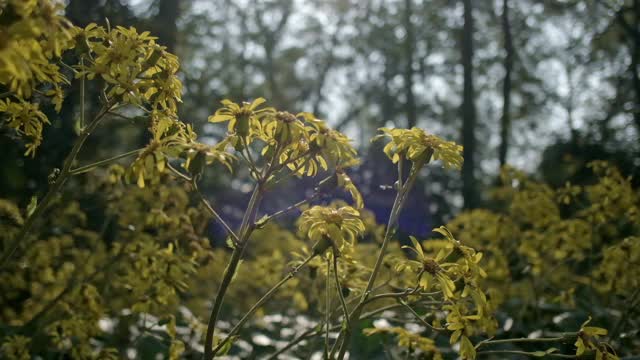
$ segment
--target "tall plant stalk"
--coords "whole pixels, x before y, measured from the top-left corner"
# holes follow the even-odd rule
[[[214,356],[241,330],[244,325],[258,309],[273,297],[279,289],[295,276],[297,272],[308,264],[316,255],[314,254],[309,256],[301,263],[290,271],[288,274],[270,289],[252,306],[226,336],[212,351]]]
[[[354,325],[360,317],[363,309],[371,293],[385,256],[387,248],[396,231],[398,220],[405,203],[408,194],[413,187],[421,169],[425,164],[429,162],[434,150],[430,150],[426,155],[419,160],[413,163],[411,170],[406,182],[403,182],[403,159],[399,160],[398,165],[398,171],[397,192],[387,225],[385,235],[372,272],[359,302],[349,316],[349,323],[340,334],[334,345],[331,356],[332,359],[336,349],[339,347],[337,359],[343,359],[347,350],[350,338]]]
[[[236,272],[241,259],[248,243],[247,239],[252,231],[252,226],[261,200],[263,196],[263,182],[259,181],[255,186],[247,207],[240,228],[238,245],[234,247],[230,260],[225,269],[222,281],[217,291],[208,322],[205,343],[204,360],[212,359],[215,355],[213,348],[213,340],[215,327],[217,320],[225,295],[232,280]]]

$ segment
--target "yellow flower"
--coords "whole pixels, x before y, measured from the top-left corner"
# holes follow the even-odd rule
[[[151,120],[151,125],[150,130],[152,134],[152,138],[150,142],[134,161],[131,167],[127,178],[132,181],[134,177],[139,187],[144,188],[147,179],[157,180],[157,174],[164,172],[169,158],[175,158],[194,147],[196,134],[193,131],[190,126],[178,121],[177,119],[162,112],[155,111],[150,114]]]
[[[337,185],[345,190],[350,194],[352,198],[355,203],[356,208],[361,209],[364,207],[364,202],[362,196],[360,192],[350,178],[341,168],[336,171],[337,181]]]
[[[463,159],[461,153],[463,147],[453,142],[446,141],[421,129],[415,127],[411,129],[399,129],[379,128],[384,133],[376,137],[372,140],[376,140],[382,137],[388,137],[392,140],[383,148],[385,153],[395,164],[403,157],[413,162],[417,162],[419,160],[428,161],[432,158],[434,160],[441,160],[445,168],[451,168],[460,169],[462,165]]]
[[[595,351],[597,359],[618,359],[618,357],[610,351],[611,348],[608,344],[598,341],[599,336],[606,336],[608,332],[606,329],[598,327],[586,326],[591,320],[590,316],[582,325],[578,333],[577,339],[575,343],[576,349],[576,356],[580,356],[588,350]]]
[[[301,213],[299,228],[311,241],[329,240],[341,249],[354,244],[356,238],[362,234],[365,230],[364,224],[361,219],[359,211],[349,206],[336,207],[332,206],[315,206]]]
[[[236,134],[250,143],[252,135],[260,134],[262,128],[261,121],[262,118],[273,113],[274,109],[269,107],[258,109],[262,104],[267,101],[263,98],[256,98],[252,103],[243,102],[242,104],[238,104],[226,99],[221,101],[224,107],[216,111],[215,114],[209,117],[208,121],[214,123],[228,121],[228,132]]]
[[[231,172],[232,170],[231,166],[234,156],[213,146],[197,143],[187,144],[184,154],[186,156],[186,160],[184,167],[190,171],[194,176],[202,173],[204,166],[212,163],[217,162],[223,165]]]
[[[287,164],[288,168],[295,172],[299,176],[315,176],[320,168],[326,171],[331,164],[337,167],[344,168],[355,165],[358,161],[356,157],[357,153],[351,144],[350,139],[343,134],[326,126],[325,122],[319,119],[315,118],[312,114],[303,112],[296,115],[296,118],[304,122],[304,135],[296,137],[296,141],[289,144],[283,144],[286,146],[280,155],[279,162]]]
[[[428,257],[424,252],[421,245],[415,237],[409,236],[413,246],[403,246],[402,248],[408,249],[414,252],[417,256],[417,260],[406,260],[396,265],[396,271],[402,271],[406,268],[419,272],[419,286],[426,291],[430,289],[433,283],[434,279],[438,282],[445,299],[450,299],[454,298],[454,293],[456,289],[455,285],[445,270],[439,263],[447,257],[441,252],[434,258]]]

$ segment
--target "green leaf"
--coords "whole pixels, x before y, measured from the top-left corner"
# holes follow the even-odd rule
[[[413,244],[416,251],[423,260],[424,258],[424,254],[421,245],[415,237],[411,236],[410,235],[410,239]]]
[[[37,207],[38,201],[37,196],[32,196],[30,202],[27,207],[26,211],[27,215],[27,217],[30,217],[34,212]]]

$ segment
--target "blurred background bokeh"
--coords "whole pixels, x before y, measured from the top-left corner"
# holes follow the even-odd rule
[[[285,0],[258,1],[244,0],[69,0],[65,15],[80,27],[91,22],[130,26],[149,31],[181,59],[184,103],[180,111],[182,120],[194,125],[200,136],[214,143],[226,128],[207,124],[206,119],[225,97],[238,102],[262,96],[277,108],[314,113],[354,139],[364,160],[352,176],[362,188],[369,207],[383,220],[391,202],[380,187],[393,181],[379,151],[368,141],[380,126],[419,127],[465,145],[466,171],[460,176],[430,169],[429,180],[418,187],[413,205],[430,218],[402,219],[405,230],[424,234],[434,224],[443,223],[463,207],[475,208],[487,198],[483,191],[495,183],[501,165],[509,164],[535,174],[556,185],[579,175],[587,162],[593,159],[611,159],[627,174],[637,174],[640,167],[638,134],[640,130],[639,24],[638,2],[603,0],[495,0],[471,1],[473,22],[464,27],[464,1],[438,0],[325,0],[319,1]],[[22,158],[20,148],[6,136],[1,137],[0,147],[4,155],[0,195],[14,199],[42,188],[49,170],[59,164],[71,146],[72,121],[58,121],[46,129],[45,141],[37,159]],[[98,159],[146,144],[148,134],[143,129],[117,124],[90,143],[86,153]],[[239,195],[228,191],[228,182],[209,175],[206,190],[230,201]],[[79,91],[72,91],[59,117],[63,119],[73,113]],[[233,183],[233,188],[242,194],[242,183]],[[465,91],[465,64],[470,77]]]
[[[437,166],[430,166],[414,190],[400,221],[400,233],[426,238],[433,228],[447,222],[464,209],[493,208],[489,190],[500,182],[500,167],[509,164],[556,188],[569,181],[579,184],[592,180],[588,162],[598,159],[611,161],[637,188],[640,169],[640,0],[121,0],[67,0],[66,15],[78,27],[92,23],[128,26],[150,32],[180,59],[184,88],[180,119],[193,125],[202,140],[212,144],[223,137],[227,127],[206,122],[224,98],[239,102],[265,97],[270,105],[293,112],[309,111],[351,137],[358,148],[363,163],[348,172],[363,193],[366,206],[382,224],[392,207],[394,172],[378,144],[369,142],[379,127],[419,127],[465,146],[465,164],[462,172],[445,172]],[[73,85],[60,113],[48,112],[53,124],[44,130],[44,140],[35,158],[24,157],[20,141],[9,128],[0,127],[0,198],[10,199],[25,208],[33,194],[43,194],[52,168],[59,167],[75,139],[74,122],[69,120],[78,110],[80,89]],[[151,135],[139,126],[117,119],[105,124],[85,146],[80,161],[88,163],[144,146]],[[233,224],[239,223],[250,189],[248,173],[228,174],[209,169],[200,188]],[[314,189],[297,181],[269,195],[260,213],[271,213],[298,200]],[[96,201],[88,195],[79,199],[90,220],[98,223],[102,213],[91,213]],[[225,233],[210,220],[208,232],[211,242],[223,248]],[[78,179],[66,192],[88,185],[89,180]],[[215,283],[201,291],[211,296]],[[262,271],[260,263],[249,270]],[[296,214],[283,221],[293,222]]]

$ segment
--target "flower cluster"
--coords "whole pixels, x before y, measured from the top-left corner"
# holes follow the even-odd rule
[[[347,167],[357,163],[356,152],[348,138],[343,134],[330,128],[321,120],[308,113],[291,114],[285,111],[279,111],[270,107],[260,107],[266,102],[261,97],[252,102],[239,104],[226,99],[222,101],[223,107],[219,109],[209,118],[209,122],[228,122],[228,135],[221,143],[232,145],[237,151],[243,151],[248,146],[257,142],[261,143],[260,154],[267,159],[274,159],[278,165],[285,166],[298,176],[315,176],[321,169],[326,171],[332,165],[339,167]]]
[[[334,206],[315,206],[303,212],[300,218],[299,229],[303,233],[311,240],[320,244],[317,252],[321,252],[330,247],[335,246],[339,249],[342,250],[354,245],[356,238],[362,234],[365,230],[359,211],[349,206],[336,207]]]
[[[477,328],[489,332],[493,331],[496,325],[485,293],[480,286],[481,280],[487,277],[486,271],[478,264],[484,255],[470,247],[461,244],[459,240],[455,239],[449,230],[443,226],[433,230],[444,236],[444,240],[437,243],[434,250],[438,251],[433,255],[426,252],[418,240],[411,236],[412,246],[403,246],[416,254],[416,260],[407,259],[398,261],[395,268],[399,272],[409,269],[418,273],[418,286],[425,291],[432,290],[437,283],[439,292],[451,303],[443,307],[448,311],[446,329],[452,331],[450,339],[451,345],[460,342],[462,358],[474,358],[475,353],[468,337],[472,335]],[[460,283],[464,286],[460,292],[455,283]],[[475,313],[470,312],[475,309]]]
[[[461,155],[462,147],[453,142],[444,140],[419,128],[415,127],[411,129],[385,128],[378,129],[384,133],[378,136],[373,140],[387,136],[391,140],[383,149],[385,153],[394,163],[398,162],[401,158],[405,158],[415,163],[419,161],[441,160],[445,168],[451,168],[460,169],[464,160]]]
[[[147,32],[138,33],[135,28],[126,28],[118,26],[110,31],[95,24],[88,24],[75,38],[87,47],[87,52],[83,55],[86,60],[86,64],[77,65],[78,71],[77,77],[85,76],[90,80],[100,76],[107,84],[107,97],[116,99],[120,102],[139,106],[148,105],[152,110],[165,111],[175,115],[177,109],[177,105],[180,101],[182,85],[176,74],[180,65],[175,55],[166,52],[165,48],[155,43],[155,38]]]
[[[179,67],[178,59],[155,42],[148,32],[138,33],[135,28],[123,28],[107,29],[92,23],[83,29],[72,26],[65,18],[60,16],[62,4],[51,1],[11,1],[6,4],[4,11],[11,11],[17,15],[15,21],[8,25],[0,25],[0,38],[6,37],[7,46],[0,49],[0,84],[9,88],[8,99],[0,101],[0,112],[7,115],[7,124],[26,139],[26,155],[34,155],[42,140],[42,130],[50,121],[39,108],[38,102],[31,101],[33,92],[50,99],[57,112],[61,110],[64,93],[64,85],[70,84],[62,69],[72,69],[76,79],[94,80],[98,78],[104,81],[102,104],[109,108],[125,105],[132,105],[151,113],[161,113],[166,117],[176,117],[177,105],[181,100],[182,85],[176,74]],[[61,56],[63,52],[75,48],[75,63],[69,64],[63,63]]]

